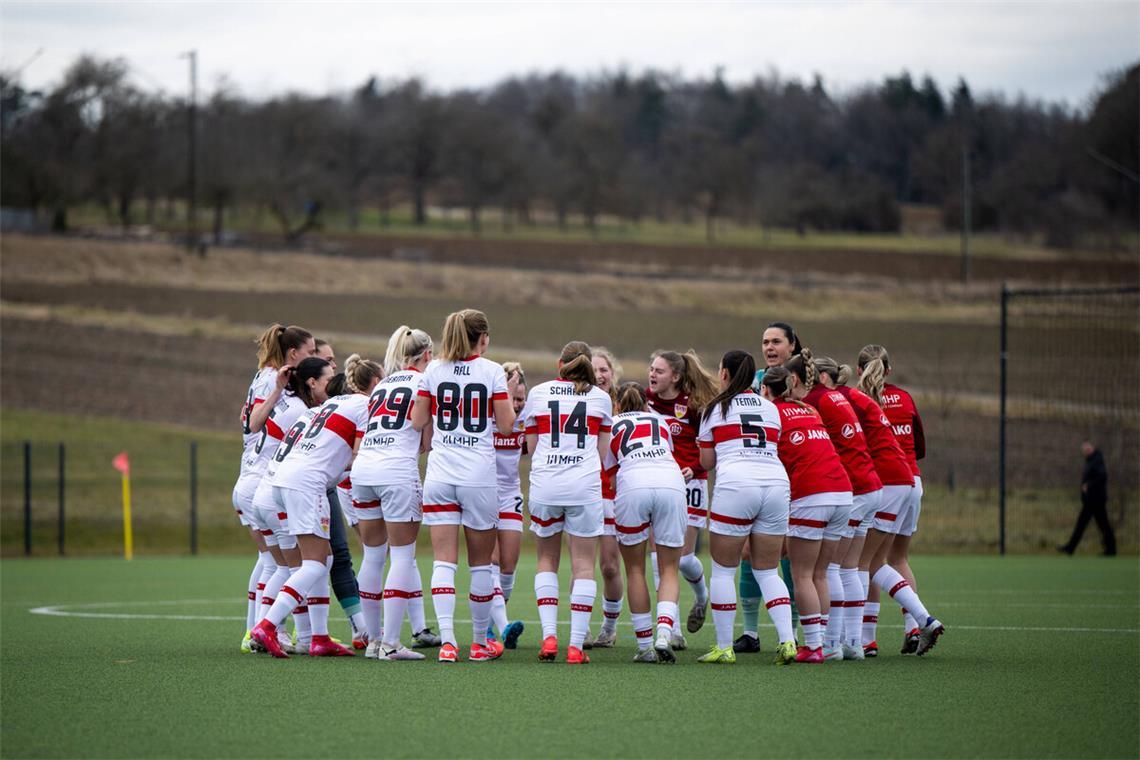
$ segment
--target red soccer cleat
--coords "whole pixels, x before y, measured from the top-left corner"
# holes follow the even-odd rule
[[[878,649],[877,641],[873,641],[863,646],[865,658],[873,658],[877,657]]]
[[[289,655],[285,652],[281,646],[277,636],[277,628],[267,620],[262,619],[250,632],[251,642],[255,642],[261,650],[268,651],[274,658],[288,659]]]
[[[588,664],[590,661],[589,657],[580,649],[573,646],[568,646],[566,664]]]
[[[795,658],[795,662],[815,664],[822,663],[825,661],[822,648],[811,649],[806,646],[800,646],[797,650]]]
[[[495,657],[497,658],[502,656],[505,650],[504,644],[500,641],[496,639],[487,639],[487,647],[495,653]]]
[[[503,650],[501,644],[497,648],[491,645],[498,642],[489,641],[485,644],[472,643],[469,653],[469,661],[474,662],[486,662],[496,659],[501,655]]]
[[[353,636],[352,645],[353,649],[358,650],[366,650],[369,642],[369,638],[367,632],[360,632]]]
[[[456,663],[458,660],[458,651],[455,645],[448,643],[443,643],[438,654],[438,661],[442,663]]]
[[[354,656],[353,650],[334,641],[327,635],[321,636],[313,635],[309,650],[309,655],[313,657],[329,657]]]
[[[556,636],[546,636],[543,641],[540,649],[539,656],[539,661],[553,661],[557,658],[558,650],[558,642]]]

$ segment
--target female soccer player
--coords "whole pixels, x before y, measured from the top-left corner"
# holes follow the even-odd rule
[[[603,581],[603,625],[596,638],[592,640],[588,632],[584,648],[600,647],[612,647],[616,641],[617,625],[623,602],[623,589],[621,572],[622,556],[619,550],[615,526],[615,503],[616,493],[613,479],[603,469],[602,478],[602,491],[604,518],[603,534],[599,541],[599,563]],[[620,379],[619,366],[608,348],[595,346],[591,348],[593,356],[592,360],[598,387],[616,400],[616,384]]]
[[[421,660],[425,657],[402,646],[400,636],[405,612],[411,618],[413,639],[424,633],[421,578],[415,560],[415,548],[422,516],[422,489],[419,470],[419,454],[427,448],[431,434],[430,422],[421,432],[413,428],[412,409],[419,392],[427,388],[423,372],[432,359],[433,342],[427,332],[402,325],[389,338],[385,364],[386,377],[374,388],[368,402],[368,423],[352,468],[353,504],[358,516],[364,555],[359,577],[369,641],[365,657],[380,660]],[[392,558],[385,584],[382,577],[387,552]]]
[[[597,387],[590,347],[576,340],[563,347],[558,366],[558,379],[532,388],[523,412],[528,450],[533,451],[530,475],[530,502],[531,530],[537,536],[537,569],[534,586],[544,636],[538,659],[551,662],[558,657],[557,612],[559,597],[558,573],[563,531],[568,534],[572,573],[570,638],[566,662],[573,665],[590,662],[582,650],[597,589],[594,573],[598,540],[603,531],[603,513],[600,484],[601,459],[609,444],[612,413],[612,397]]]
[[[745,542],[744,553],[740,566],[739,589],[743,628],[741,636],[736,639],[733,646],[735,653],[752,653],[761,651],[758,633],[759,607],[762,600],[761,590],[755,579],[750,559],[750,543]],[[769,323],[762,335],[762,357],[765,365],[757,371],[751,388],[757,393],[761,393],[761,380],[766,369],[783,364],[801,351],[801,340],[791,325],[780,321]],[[798,616],[794,600],[794,585],[788,559],[785,555],[780,561],[781,574],[793,601],[791,610],[794,631],[798,623]]]
[[[315,342],[311,334],[302,327],[273,324],[262,333],[257,342],[258,370],[251,383],[240,416],[243,432],[243,463],[259,440],[262,428],[288,380],[286,367],[295,367],[301,360],[315,353]],[[260,478],[260,472],[256,476],[246,475],[244,464],[232,494],[233,505],[242,526],[247,528],[258,551],[258,558],[247,584],[247,624],[241,647],[242,652],[250,652],[250,633],[260,608],[260,593],[264,588],[265,578],[276,572],[276,564],[266,545],[262,534],[252,527],[243,512],[252,508],[251,500]],[[275,393],[272,403],[266,403],[269,396]]]
[[[716,484],[710,508],[710,552],[712,559],[711,601],[717,642],[699,661],[705,663],[734,663],[733,634],[736,610],[734,576],[744,543],[750,543],[754,578],[767,602],[768,612],[777,630],[777,665],[794,661],[796,653],[789,592],[776,571],[788,526],[789,480],[778,454],[781,425],[780,413],[772,402],[750,390],[756,369],[754,358],[745,351],[730,351],[723,356],[719,372],[721,391],[710,403],[703,415],[698,442],[701,448],[701,464],[708,470],[716,469]]]
[[[274,404],[252,453],[253,459],[244,460],[248,476],[260,478],[245,514],[255,528],[262,534],[275,563],[274,572],[261,580],[263,584],[256,624],[267,612],[294,568],[300,568],[302,560],[294,538],[282,529],[277,507],[273,501],[269,479],[276,470],[275,456],[284,439],[308,417],[308,411],[327,401],[327,386],[334,372],[327,362],[317,357],[307,357],[288,373],[288,384]],[[309,634],[307,609],[295,612],[297,627],[307,641]],[[278,638],[291,649],[292,643],[282,626]]]
[[[605,472],[616,471],[617,491],[615,524],[629,582],[629,603],[638,649],[634,662],[675,662],[671,641],[674,621],[679,617],[679,564],[687,523],[684,479],[673,455],[668,420],[649,410],[645,391],[636,383],[627,383],[621,387],[609,445],[605,454]],[[652,641],[649,589],[645,577],[646,549],[650,528],[654,534],[660,578],[658,589],[656,640]]]
[[[358,439],[364,435],[368,417],[368,395],[383,376],[383,370],[377,363],[354,356],[346,362],[346,382],[353,394],[333,397],[323,404],[305,428],[304,434],[278,454],[281,461],[271,480],[275,502],[287,516],[290,534],[297,537],[303,559],[301,568],[290,576],[267,615],[254,629],[252,638],[276,657],[288,657],[276,639],[276,627],[307,597],[312,635],[309,653],[313,656],[351,656],[353,652],[333,641],[328,634],[328,571],[332,561],[329,542],[330,508],[327,490],[339,480],[352,461]]]
[[[648,397],[650,408],[668,419],[674,447],[674,456],[686,480],[687,523],[686,538],[680,564],[681,574],[691,586],[696,599],[688,614],[687,627],[690,632],[697,632],[703,625],[708,605],[708,591],[701,562],[694,553],[698,532],[707,523],[707,473],[701,465],[696,439],[699,428],[701,412],[717,391],[715,379],[703,368],[695,352],[683,354],[659,350],[653,354],[648,371]],[[673,649],[686,649],[686,643],[677,620],[672,641]]]
[[[921,655],[933,647],[944,630],[942,624],[930,616],[918,597],[908,559],[911,538],[917,527],[922,495],[921,472],[916,462],[925,456],[925,442],[922,424],[912,397],[905,390],[885,382],[891,371],[890,360],[886,349],[878,345],[866,345],[860,352],[858,359],[859,389],[881,404],[911,469],[915,484],[910,497],[893,512],[884,505],[881,516],[876,517],[874,528],[883,534],[892,536],[875,547],[875,553],[869,562],[868,571],[877,585],[887,591],[904,609],[904,642],[901,653],[915,653]],[[868,608],[874,603],[874,613],[869,609],[866,614],[877,618],[878,591],[872,588],[868,595]],[[865,556],[874,540],[870,534],[864,552]],[[869,633],[874,642],[874,627]]]
[[[867,509],[860,515],[853,511],[852,517],[861,519],[850,546],[842,560],[840,573],[846,600],[843,653],[845,659],[862,659],[864,655],[877,656],[873,628],[877,621],[878,605],[877,600],[869,620],[865,619],[865,606],[869,582],[869,557],[862,567],[860,563],[867,534],[877,514],[883,510],[883,504],[895,505],[904,503],[911,495],[914,479],[906,458],[894,435],[890,422],[876,402],[862,392],[846,385],[852,374],[850,367],[838,364],[833,358],[821,357],[814,360],[822,384],[839,392],[848,400],[860,422],[878,475],[883,485],[878,504],[867,504]],[[864,642],[861,632],[861,623],[871,628],[871,637]]]
[[[850,482],[818,412],[800,400],[809,391],[814,372],[810,365],[810,354],[805,350],[782,367],[768,368],[763,377],[763,395],[775,403],[781,418],[781,430],[777,451],[789,477],[791,492],[787,545],[805,644],[797,649],[796,662],[822,663],[824,658],[822,646],[821,613],[828,605],[827,567],[835,553],[842,530],[846,527],[852,499]]]
[[[425,367],[425,387],[419,390],[413,409],[413,424],[416,431],[434,425],[423,496],[423,521],[429,526],[434,557],[431,589],[442,641],[438,661],[453,663],[459,658],[454,623],[459,527],[463,526],[471,577],[469,599],[474,632],[469,658],[473,663],[494,660],[503,654],[500,642],[489,645],[485,634],[490,621],[493,592],[491,561],[497,535],[499,506],[492,422],[501,434],[511,432],[516,417],[510,400],[518,377],[508,377],[501,366],[482,357],[490,342],[488,318],[481,312],[468,309],[450,314],[444,323],[440,359]]]
[[[803,400],[818,411],[852,485],[852,509],[832,562],[827,567],[829,606],[824,615],[824,657],[830,660],[841,660],[845,658],[843,646],[848,598],[843,580],[841,566],[847,559],[855,534],[865,515],[877,512],[882,500],[882,482],[878,475],[859,419],[847,398],[834,387],[833,375],[822,373],[808,349],[804,349],[802,355],[805,360],[803,366],[811,366],[816,373],[810,390]],[[848,653],[847,659],[861,659],[861,647]],[[829,371],[834,370],[834,361],[824,360]],[[849,601],[856,602],[865,598],[860,594]],[[857,561],[847,569],[857,571]],[[861,633],[861,620],[858,627]]]
[[[521,621],[509,622],[506,607],[513,590],[516,569],[520,553],[523,522],[522,508],[523,504],[519,467],[525,445],[525,434],[521,418],[517,417],[512,431],[508,436],[495,432],[494,438],[499,506],[497,529],[497,542],[492,561],[494,597],[492,605],[492,625],[499,631],[504,648],[515,649],[525,626]],[[521,365],[517,362],[507,362],[502,365],[505,373],[519,380],[512,393],[511,404],[517,416],[525,406],[527,384]]]

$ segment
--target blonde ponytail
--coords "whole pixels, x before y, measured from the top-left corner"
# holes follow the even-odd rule
[[[596,377],[592,362],[592,352],[588,344],[580,341],[571,341],[564,346],[560,355],[559,378],[574,382],[576,392],[584,393],[596,384]]]
[[[643,411],[646,407],[647,403],[647,396],[643,387],[638,382],[628,382],[622,384],[617,394],[617,399],[615,408],[615,412],[619,414],[628,412]]]
[[[391,374],[402,370],[419,360],[425,352],[433,348],[432,338],[423,330],[410,328],[405,325],[400,325],[390,336],[384,359],[384,368],[385,374]]]
[[[278,369],[286,363],[286,355],[289,350],[299,348],[313,338],[312,334],[303,328],[296,326],[286,326],[275,323],[262,332],[256,342],[258,347],[257,356],[259,369],[267,367]]]
[[[489,332],[489,326],[485,313],[472,309],[465,309],[448,315],[443,328],[440,357],[445,361],[460,361],[470,356],[474,350],[481,336]]]
[[[845,386],[848,383],[852,373],[850,366],[846,365],[840,365],[833,357],[825,357],[814,358],[813,361],[818,377],[825,375],[829,376],[837,387]]]
[[[384,378],[384,370],[377,362],[363,358],[354,353],[346,359],[344,372],[346,385],[352,393],[367,393],[374,380],[378,380]]]
[[[890,367],[889,356],[885,348],[879,345],[870,344],[862,348],[858,356],[858,365],[861,371],[861,375],[857,387],[878,403],[882,404],[882,391],[885,384],[886,375]]]

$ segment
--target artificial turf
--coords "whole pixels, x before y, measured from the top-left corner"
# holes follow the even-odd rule
[[[1135,558],[921,557],[914,564],[923,598],[949,629],[935,650],[923,658],[898,655],[901,619],[884,603],[878,660],[778,667],[771,664],[772,628],[761,628],[765,653],[739,656],[736,666],[703,666],[694,661],[712,641],[712,617],[674,666],[632,664],[633,638],[624,613],[618,648],[591,652],[593,663],[584,667],[537,663],[539,636],[532,588],[533,562],[524,557],[510,611],[528,623],[519,649],[490,664],[386,663],[355,658],[281,661],[237,652],[244,620],[244,585],[253,560],[217,558],[6,560],[1,564],[0,753],[3,757],[563,757],[863,757],[1137,757],[1140,753],[1140,568]],[[31,613],[44,605],[66,612],[151,616],[135,618],[64,617]],[[334,634],[348,629],[334,602]],[[460,644],[469,641],[469,626],[459,626]],[[569,618],[565,578],[561,616]],[[692,598],[683,589],[682,615]]]

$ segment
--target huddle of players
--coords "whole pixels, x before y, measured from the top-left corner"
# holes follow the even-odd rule
[[[700,662],[734,663],[735,575],[740,564],[744,600],[762,598],[778,633],[778,663],[857,659],[875,653],[876,587],[887,590],[908,615],[905,651],[929,651],[943,631],[916,595],[904,554],[920,508],[915,441],[921,441],[921,423],[905,391],[885,384],[890,362],[882,347],[867,346],[860,355],[860,383],[870,395],[845,386],[850,370],[801,347],[791,328],[779,322],[765,330],[763,371],[746,351],[729,351],[713,376],[692,353],[656,352],[645,388],[633,382],[612,388],[613,358],[578,341],[564,346],[555,380],[527,390],[520,366],[486,360],[490,328],[483,313],[468,309],[448,316],[438,357],[427,333],[401,326],[391,336],[384,366],[352,356],[338,377],[301,328],[275,326],[263,336],[260,363],[243,411],[247,445],[234,498],[239,516],[272,557],[273,570],[254,568],[264,581],[263,602],[250,612],[249,644],[283,658],[291,650],[321,656],[353,654],[328,635],[330,487],[338,483],[352,494],[345,506],[364,544],[354,642],[377,660],[424,659],[399,641],[405,615],[417,644],[428,639],[414,547],[421,522],[429,527],[434,562],[430,590],[440,629],[439,661],[456,662],[460,656],[454,625],[459,529],[462,525],[470,574],[469,606],[474,633],[467,660],[489,662],[514,646],[523,626],[506,618],[523,523],[518,464],[523,451],[532,456],[528,512],[537,547],[536,597],[543,634],[539,660],[558,659],[559,566],[565,534],[571,562],[569,664],[585,663],[589,623],[598,591],[594,573],[601,542],[604,568],[615,543],[624,562],[639,662],[672,662],[685,641],[679,629],[679,576],[685,577],[697,595],[687,628],[700,630],[710,601],[718,640]],[[612,646],[621,599],[620,579],[605,571],[605,623],[593,646]],[[707,521],[713,572],[708,589],[692,546]],[[650,546],[658,603],[654,622],[644,566]],[[905,396],[911,417],[894,424],[888,410]],[[797,647],[793,631],[793,595],[805,643]],[[717,472],[711,505],[705,485],[709,471]],[[296,642],[283,631],[289,614],[297,627]],[[430,451],[422,489],[417,461]],[[749,597],[745,574],[760,591]],[[786,553],[784,579],[777,570]]]

